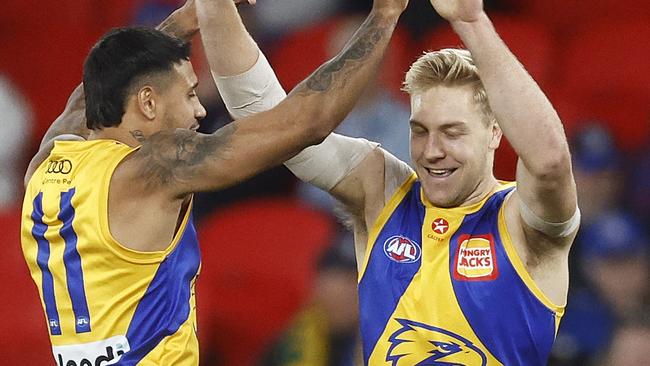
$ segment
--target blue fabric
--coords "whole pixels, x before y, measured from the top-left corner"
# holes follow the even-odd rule
[[[200,253],[197,236],[191,216],[182,237],[176,247],[160,265],[155,276],[137,307],[128,329],[126,337],[129,341],[131,349],[120,360],[119,365],[135,365],[157,346],[165,337],[175,333],[188,318],[190,313],[191,284],[198,271],[200,263]]]
[[[63,258],[66,271],[67,284],[75,317],[75,327],[76,333],[85,333],[91,331],[91,323],[87,300],[85,292],[83,272],[81,263],[81,259],[77,249],[77,236],[72,225],[75,215],[75,211],[71,201],[76,191],[74,188],[66,192],[61,193],[60,210],[58,218],[64,224],[60,230],[60,236],[64,239],[65,247]]]
[[[420,184],[416,183],[399,205],[382,229],[369,256],[369,262],[359,286],[359,292],[361,323],[361,331],[363,335],[363,346],[364,360],[367,365],[373,349],[383,332],[387,323],[405,291],[420,268],[421,260],[410,263],[397,263],[388,258],[384,250],[384,244],[395,232],[399,232],[403,235],[421,245],[422,241],[421,228],[425,214],[425,209],[419,198]]]
[[[43,193],[41,191],[35,198],[33,202],[33,209],[31,217],[34,224],[32,231],[32,235],[37,242],[38,247],[37,258],[37,262],[42,274],[42,289],[49,329],[51,335],[61,335],[60,320],[56,304],[53,277],[48,265],[50,254],[50,242],[44,237],[48,227],[43,221],[44,212],[42,206]]]
[[[457,280],[452,274],[452,283],[458,302],[470,325],[479,339],[498,360],[505,365],[546,365],[555,336],[555,315],[532,294],[518,274],[508,258],[498,231],[498,212],[506,196],[512,189],[508,189],[494,194],[479,211],[467,216],[450,241],[450,272],[455,272],[453,259],[460,243],[458,238],[463,235],[477,236],[491,234],[495,242],[496,265],[498,269],[498,275],[494,280],[478,281]]]

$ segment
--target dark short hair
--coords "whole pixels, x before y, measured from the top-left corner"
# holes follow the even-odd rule
[[[190,52],[190,43],[154,29],[141,27],[130,27],[113,29],[102,37],[91,50],[84,64],[83,77],[86,107],[87,128],[92,129],[100,129],[119,125],[125,112],[126,100],[130,90],[137,81],[145,77],[172,71],[174,64],[178,64],[185,60],[189,60]]]

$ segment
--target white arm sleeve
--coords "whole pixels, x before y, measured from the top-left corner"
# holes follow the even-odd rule
[[[285,162],[286,166],[300,179],[327,191],[331,189],[351,172],[373,149],[380,145],[360,138],[352,138],[332,133],[321,144],[307,148],[293,158]],[[239,75],[223,77],[213,73],[213,77],[228,110],[234,119],[238,119],[271,109],[286,97],[286,93],[282,88],[264,54],[260,52],[257,62],[247,71]]]
[[[314,185],[326,191],[329,191],[344,178],[373,150],[380,144],[360,138],[354,138],[332,133],[320,144],[306,148],[293,158],[284,163],[287,168],[291,170],[294,175],[303,181]]]
[[[389,152],[385,150],[383,150],[385,163],[384,172],[385,177],[384,196],[384,202],[388,202],[395,192],[414,172],[412,168],[406,163],[400,160]]]
[[[229,112],[234,119],[238,119],[271,109],[279,103],[286,97],[286,93],[283,89],[268,61],[262,52],[259,52],[259,56],[257,62],[247,71],[239,75],[231,76],[219,76],[212,73],[215,82],[226,106]]]

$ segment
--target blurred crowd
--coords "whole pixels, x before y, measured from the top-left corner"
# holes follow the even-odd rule
[[[650,56],[650,6],[647,0],[570,2],[558,0],[485,0],[487,10],[502,37],[547,94],[563,120],[571,144],[582,224],[571,254],[571,283],[568,305],[557,335],[550,365],[640,365],[650,359],[650,74],[646,64]],[[202,365],[358,365],[360,360],[355,260],[352,238],[338,222],[338,205],[326,194],[298,182],[284,167],[275,168],[225,191],[197,195],[194,208],[203,252],[203,264],[197,289]],[[95,39],[112,27],[133,24],[155,25],[179,5],[179,0],[73,0],[38,3],[10,0],[0,18],[0,226],[5,239],[5,260],[0,268],[2,288],[0,358],[2,364],[51,364],[51,353],[39,300],[20,251],[19,226],[23,173],[45,130],[63,108],[68,95],[80,80],[83,58]],[[269,59],[287,91],[328,58],[336,54],[370,8],[370,0],[259,0],[255,7],[241,7],[245,23]],[[402,160],[410,162],[408,128],[409,105],[406,95],[400,92],[400,83],[410,63],[424,50],[461,46],[460,41],[425,1],[412,0],[395,35],[380,74],[337,132],[377,141]],[[200,78],[200,97],[208,112],[200,131],[212,132],[231,121],[212,81],[197,38],[193,61]],[[516,157],[506,142],[497,154],[495,171],[499,179],[514,180]]]

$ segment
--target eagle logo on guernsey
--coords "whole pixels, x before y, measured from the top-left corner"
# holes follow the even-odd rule
[[[390,336],[389,341],[391,345],[387,351],[386,361],[391,363],[391,366],[403,366],[422,365],[441,366],[445,365],[452,366],[486,366],[487,358],[484,352],[467,339],[448,330],[405,319],[394,319],[402,326]]]
[[[494,238],[491,234],[479,235],[469,235],[465,234],[460,236],[458,240],[459,243],[456,252],[454,264],[454,277],[456,280],[471,281],[482,281],[493,280],[498,277],[498,269],[495,252]]]
[[[413,263],[419,260],[421,255],[421,248],[416,242],[406,237],[398,235],[399,236],[392,236],[385,241],[383,246],[384,252],[389,259],[399,263]]]

